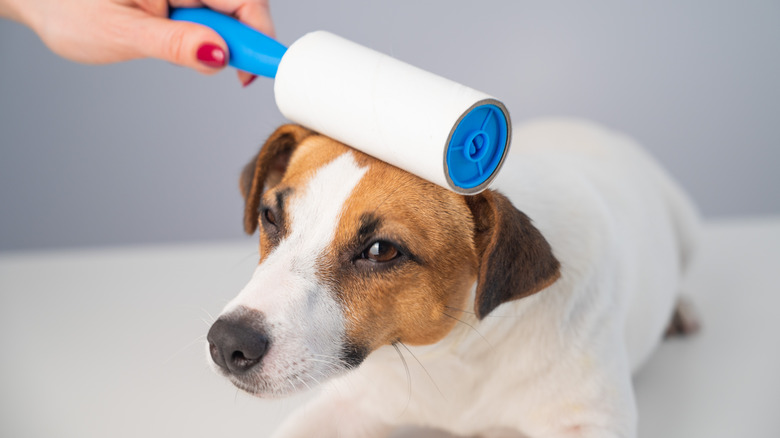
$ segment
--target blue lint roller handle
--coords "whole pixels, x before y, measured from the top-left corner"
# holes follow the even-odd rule
[[[217,32],[226,41],[229,52],[229,64],[237,69],[265,77],[275,78],[280,61],[287,49],[284,45],[271,38],[231,17],[206,8],[179,8],[172,11],[169,17],[174,20],[193,22],[207,26]]]

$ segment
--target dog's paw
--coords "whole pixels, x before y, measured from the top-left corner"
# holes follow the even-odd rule
[[[701,327],[700,320],[691,302],[684,298],[680,297],[677,302],[671,319],[665,333],[665,338],[690,335],[699,331]]]

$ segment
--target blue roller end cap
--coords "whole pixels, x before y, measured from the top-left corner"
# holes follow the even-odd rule
[[[278,66],[287,49],[284,45],[231,17],[206,8],[178,8],[171,11],[170,18],[174,20],[192,22],[207,26],[217,32],[227,43],[229,54],[228,63],[237,69],[265,77],[274,78],[277,72]]]
[[[494,104],[484,104],[472,108],[467,114],[463,116],[451,135],[446,154],[446,161],[449,177],[454,185],[465,190],[478,188],[490,179],[497,170],[502,162],[508,144],[509,128],[507,117],[503,110]]]

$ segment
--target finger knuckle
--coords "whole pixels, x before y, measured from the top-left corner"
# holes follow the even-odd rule
[[[164,54],[167,58],[180,63],[185,63],[187,59],[186,46],[186,38],[187,34],[184,28],[176,26],[171,30],[165,43]]]

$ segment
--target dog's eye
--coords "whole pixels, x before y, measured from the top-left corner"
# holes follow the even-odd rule
[[[367,249],[362,253],[362,258],[370,260],[374,262],[381,263],[388,262],[398,257],[400,253],[396,247],[385,241],[376,241]]]
[[[268,223],[272,225],[276,225],[276,217],[272,210],[269,208],[265,208],[262,213],[264,218]]]

